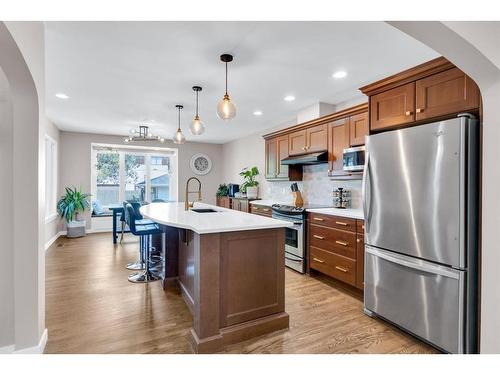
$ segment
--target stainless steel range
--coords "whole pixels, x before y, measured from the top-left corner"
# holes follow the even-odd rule
[[[275,204],[272,207],[272,217],[278,219],[288,221],[293,223],[293,227],[286,227],[285,246],[285,265],[301,273],[305,273],[306,268],[305,237],[306,210],[303,208],[285,205]]]

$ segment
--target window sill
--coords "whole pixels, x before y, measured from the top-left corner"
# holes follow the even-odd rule
[[[54,221],[58,216],[58,214],[56,213],[50,215],[45,218],[45,223],[48,223]]]

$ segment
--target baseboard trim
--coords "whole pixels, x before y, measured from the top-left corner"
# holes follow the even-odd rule
[[[15,350],[15,345],[4,346],[0,348],[0,354],[43,354],[45,348],[47,343],[48,337],[48,331],[49,330],[45,329],[40,338],[38,345],[18,350]]]
[[[44,247],[46,252],[60,236],[65,236],[67,232],[65,231],[60,231],[48,240]],[[91,229],[87,229],[86,232],[87,234],[102,233],[111,233],[113,229],[96,229],[98,230]],[[0,354],[1,352],[1,348],[0,348]]]
[[[61,236],[66,234],[66,232],[64,231],[59,231],[59,232],[55,234],[52,238],[49,239],[45,245],[45,251],[47,251],[57,239]]]
[[[12,354],[14,352],[15,348],[15,346],[13,345],[10,345],[6,346],[0,347],[0,354]]]

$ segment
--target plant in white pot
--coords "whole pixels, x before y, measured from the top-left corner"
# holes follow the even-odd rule
[[[244,179],[244,181],[240,188],[242,192],[246,192],[247,198],[252,199],[258,197],[258,188],[259,182],[255,179],[259,174],[259,169],[255,166],[251,168],[246,168],[241,171],[240,174]]]
[[[65,188],[66,194],[58,201],[57,208],[60,217],[65,219],[67,223],[67,237],[73,238],[74,237],[80,237],[85,236],[85,232],[86,220],[78,220],[78,215],[88,209],[90,209],[90,203],[88,199],[91,194],[83,193],[75,187],[71,188],[67,187]]]

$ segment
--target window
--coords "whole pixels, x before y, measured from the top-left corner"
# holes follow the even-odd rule
[[[102,145],[92,144],[93,156],[93,169],[92,200],[99,200],[103,207],[121,205],[124,200],[133,200],[143,202],[149,202],[159,199],[166,201],[177,201],[177,150],[173,149],[153,148],[116,145]]]
[[[45,180],[46,184],[45,197],[45,217],[47,221],[51,220],[57,217],[57,211],[56,207],[57,203],[57,144],[55,140],[48,136],[45,136]]]
[[[99,151],[96,155],[96,166],[97,178],[96,189],[95,200],[99,200],[103,206],[107,207],[120,204],[120,195],[119,154],[111,151]]]

